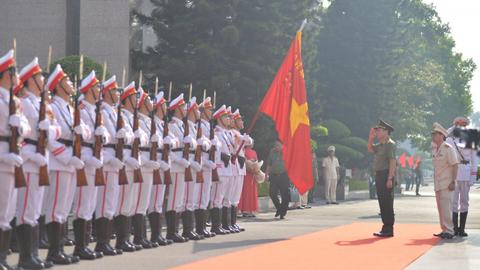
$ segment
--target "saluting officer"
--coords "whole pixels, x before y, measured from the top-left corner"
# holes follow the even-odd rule
[[[12,90],[18,85],[18,76],[15,66],[14,53],[12,49],[0,58],[0,178],[3,182],[0,186],[0,269],[13,269],[7,264],[6,260],[9,250],[12,229],[9,222],[14,218],[17,200],[17,192],[15,188],[15,184],[14,167],[21,166],[24,161],[20,155],[9,152],[9,142],[11,134],[11,127],[17,127],[19,131],[19,135],[23,137],[28,136],[31,130],[27,120],[20,112],[21,104],[16,98],[14,99],[17,110],[15,114],[9,116],[9,110],[10,90]]]

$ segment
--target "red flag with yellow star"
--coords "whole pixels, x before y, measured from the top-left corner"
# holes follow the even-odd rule
[[[302,61],[301,54],[301,32],[299,31],[294,39],[286,56],[262,102],[259,110],[269,116],[275,122],[275,126],[279,137],[283,144],[283,158],[286,170],[291,181],[295,186],[301,195],[313,187],[312,158],[312,152],[310,140],[310,126],[306,91]]]

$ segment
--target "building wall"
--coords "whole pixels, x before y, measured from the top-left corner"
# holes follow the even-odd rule
[[[37,56],[42,66],[46,65],[48,54],[48,46],[53,45],[53,60],[69,55],[81,53],[94,59],[101,64],[106,61],[110,73],[121,77],[124,65],[128,70],[129,56],[129,0],[1,0],[0,17],[0,55],[12,47],[12,41],[15,36],[17,43],[17,61],[20,68]],[[77,29],[78,33],[74,33],[79,37],[67,33],[68,29]],[[72,16],[67,18],[67,14],[78,14],[79,5],[79,18]]]
[[[12,46],[12,41],[15,36],[17,43],[17,62],[19,67],[22,67],[30,62],[36,55],[41,65],[45,66],[47,62],[49,44],[53,49],[52,55],[53,59],[59,58],[65,56],[65,44],[66,0],[1,0],[0,17],[0,54],[6,53]]]

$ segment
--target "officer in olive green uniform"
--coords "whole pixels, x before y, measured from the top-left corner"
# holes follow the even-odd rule
[[[381,120],[379,120],[378,124],[370,130],[368,141],[368,150],[375,154],[374,162],[375,178],[377,196],[379,203],[383,225],[382,230],[374,235],[380,237],[393,237],[394,213],[393,204],[394,198],[393,194],[394,178],[396,170],[396,159],[395,155],[396,145],[394,141],[390,138],[390,135],[394,130],[392,126]],[[375,136],[378,140],[378,143],[374,143]]]

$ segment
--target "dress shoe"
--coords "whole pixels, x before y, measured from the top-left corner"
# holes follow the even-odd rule
[[[449,233],[442,233],[444,234],[440,237],[443,239],[451,239],[455,236]]]
[[[391,232],[380,232],[372,234],[377,237],[381,237],[385,238],[389,237],[393,237],[395,235]]]

